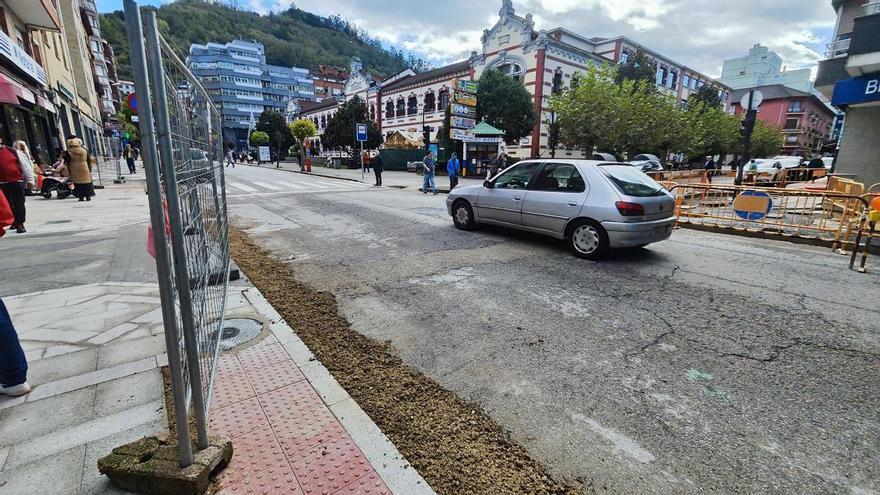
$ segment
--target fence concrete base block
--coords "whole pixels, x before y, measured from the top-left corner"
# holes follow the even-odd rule
[[[111,453],[98,461],[99,472],[105,475],[118,487],[131,492],[147,495],[201,495],[207,491],[210,481],[210,476],[214,471],[224,468],[230,461],[233,451],[231,442],[225,438],[212,437],[209,448],[194,452],[194,464],[182,469],[179,464],[178,447],[170,438],[151,436],[116,448]]]

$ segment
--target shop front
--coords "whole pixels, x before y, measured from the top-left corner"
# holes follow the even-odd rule
[[[466,174],[484,176],[489,169],[492,161],[503,152],[504,136],[505,132],[490,125],[484,121],[479,123],[473,130],[473,137],[468,137],[463,143],[463,161],[467,163]]]

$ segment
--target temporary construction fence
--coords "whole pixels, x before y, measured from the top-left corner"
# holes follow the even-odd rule
[[[139,109],[141,152],[146,171],[151,223],[149,247],[156,260],[180,454],[180,464],[185,467],[193,462],[192,444],[187,426],[190,410],[196,427],[197,447],[203,449],[209,446],[207,428],[211,395],[225,310],[229,268],[229,243],[224,171],[222,161],[221,117],[205,89],[159,34],[155,10],[145,9],[142,15],[135,0],[125,0],[125,18]]]
[[[676,199],[676,215],[679,223],[789,238],[813,239],[827,242],[833,247],[844,251],[858,248],[856,239],[860,232],[870,238],[871,234],[865,232],[868,201],[858,184],[851,184],[845,181],[834,181],[827,190],[813,190],[701,184],[672,185],[669,189]]]

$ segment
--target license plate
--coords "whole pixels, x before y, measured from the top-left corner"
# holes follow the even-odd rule
[[[658,227],[654,229],[653,234],[654,235],[659,235],[664,234],[669,232],[670,226],[665,226],[663,227]]]

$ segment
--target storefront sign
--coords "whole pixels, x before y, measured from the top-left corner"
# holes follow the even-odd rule
[[[837,82],[835,86],[832,100],[832,104],[836,106],[857,104],[875,101],[880,101],[880,73],[854,78]]]
[[[472,94],[476,94],[478,90],[478,85],[477,81],[464,80],[458,79],[460,80],[456,80],[455,87],[456,90]]]
[[[0,30],[0,56],[9,61],[20,70],[23,74],[39,84],[44,88],[48,86],[45,70],[29,55],[4,33]]]
[[[457,129],[450,129],[450,139],[455,140],[465,141],[469,141],[476,138],[471,130]]]
[[[467,139],[466,142],[471,143],[499,143],[503,142],[503,139],[499,137],[472,137],[474,138]]]
[[[476,117],[476,109],[473,107],[455,103],[452,108],[452,114],[463,117],[472,118],[472,119]]]
[[[471,118],[462,117],[456,116],[451,117],[452,121],[452,127],[464,129],[473,129],[476,125],[476,120]]]
[[[473,107],[475,107],[477,103],[477,99],[474,95],[456,90],[454,93],[454,103],[457,103]]]

